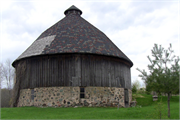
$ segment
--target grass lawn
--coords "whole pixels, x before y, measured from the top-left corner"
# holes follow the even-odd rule
[[[1,108],[1,119],[159,119],[159,109],[162,109],[162,119],[166,119],[167,117],[167,97],[163,96],[162,99],[162,105],[158,106],[159,99],[156,103],[152,101],[152,97],[151,95],[139,94],[135,94],[137,95],[133,95],[136,99],[138,103],[136,107],[126,108],[119,108],[119,110],[116,108],[106,107],[108,108],[100,107],[88,107],[68,108],[46,108],[30,107],[10,108]],[[170,102],[171,110],[171,118],[169,119],[179,119],[179,96],[173,96],[171,99],[171,104]]]

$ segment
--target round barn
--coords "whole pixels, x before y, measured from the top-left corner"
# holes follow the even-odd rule
[[[16,78],[14,90],[13,106],[47,106],[62,107],[82,105],[85,106],[117,106],[128,107],[132,99],[131,84],[131,76],[130,69],[133,65],[132,61],[102,32],[87,21],[81,17],[82,11],[73,5],[64,12],[65,16],[64,18],[43,32],[12,64],[16,71]]]

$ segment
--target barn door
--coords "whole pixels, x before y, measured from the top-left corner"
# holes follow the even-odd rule
[[[125,107],[129,107],[129,100],[128,89],[126,87],[124,90],[124,95],[125,103]]]

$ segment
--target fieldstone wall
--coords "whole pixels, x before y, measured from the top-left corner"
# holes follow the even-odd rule
[[[86,106],[86,105],[93,106],[114,106],[114,107],[118,105],[118,102],[121,107],[124,107],[124,88],[108,87],[86,87],[85,92],[85,99],[81,99],[81,103]]]
[[[124,88],[108,87],[85,87],[85,98],[80,98],[80,88],[78,87],[42,87],[40,88],[28,89],[24,89],[20,90],[20,95],[18,103],[18,107],[25,106],[41,106],[60,107],[64,107],[83,106],[90,106],[88,107],[95,106],[110,106],[117,107],[119,103],[120,108],[121,107],[125,107],[124,100]],[[129,99],[131,102],[132,98],[132,94],[131,90],[128,90],[129,94]]]
[[[21,91],[20,89],[20,94],[18,103],[18,107],[21,106],[19,107],[24,106],[31,106],[35,103],[31,100],[31,90],[29,89],[22,89]]]
[[[18,105],[19,107],[24,106],[56,106],[60,107],[63,106],[61,105],[66,106],[74,104],[78,104],[79,102],[79,96],[80,90],[79,92],[79,87],[41,87],[43,88],[27,89],[23,89],[20,91],[20,95]]]

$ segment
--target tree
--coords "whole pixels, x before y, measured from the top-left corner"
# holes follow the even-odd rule
[[[1,89],[2,77],[2,63],[0,63],[0,87]]]
[[[132,92],[134,93],[138,92],[136,91],[140,89],[140,82],[137,80],[135,80],[132,84]]]
[[[149,74],[144,70],[140,70],[138,67],[137,70],[142,73],[138,76],[140,77],[144,80],[149,89],[155,91],[160,94],[161,93],[167,93],[168,97],[167,99],[168,105],[168,116],[170,119],[170,94],[178,90],[179,88],[179,74],[180,66],[178,63],[180,59],[177,56],[173,55],[172,45],[170,44],[169,48],[166,50],[160,45],[155,44],[152,50],[151,49],[153,59],[151,59],[148,55],[149,62],[150,60],[150,65],[148,65]]]
[[[14,75],[14,69],[11,64],[11,60],[9,59],[7,59],[5,63],[0,63],[0,72],[1,78],[0,76],[1,82],[1,89],[3,87],[8,89],[9,91],[9,96],[11,96],[11,92],[10,91],[13,87],[13,82],[15,73]]]
[[[1,92],[1,101],[3,105],[0,107],[6,107],[4,106],[9,107],[11,98],[12,98],[12,89],[14,84],[13,80],[14,81],[15,76],[14,72],[15,72],[14,68],[11,65],[11,60],[9,59],[7,59],[6,62],[2,63],[0,63],[0,76]],[[5,89],[2,89],[3,88]]]
[[[133,83],[132,86],[132,92],[135,93],[137,92],[137,89],[135,85]]]
[[[137,79],[132,83],[136,86],[137,90],[139,90],[141,85],[140,84],[140,83]]]
[[[1,73],[1,83],[3,84],[0,84],[6,86],[6,88],[10,90],[11,89],[13,88],[13,81],[15,73],[14,75],[14,69],[11,65],[11,60],[9,59],[8,58],[4,64],[2,62],[0,66],[1,68],[0,67],[1,71],[0,69]]]

